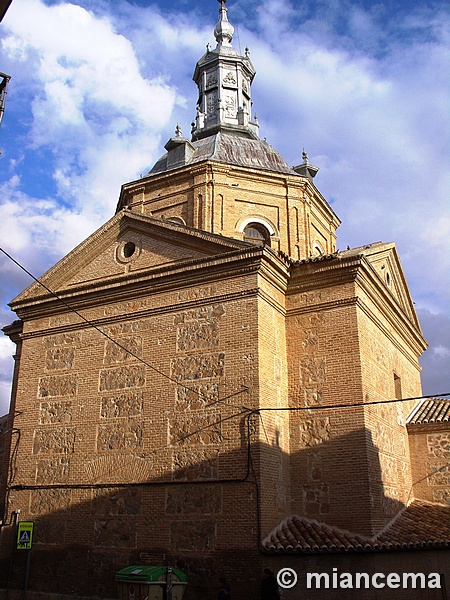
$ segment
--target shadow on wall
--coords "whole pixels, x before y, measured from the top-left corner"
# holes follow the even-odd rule
[[[370,434],[365,428],[322,443],[317,442],[288,457],[279,447],[280,434],[275,428],[266,427],[266,443],[255,443],[248,454],[245,420],[241,418],[242,447],[232,452],[221,452],[218,444],[207,446],[198,438],[166,449],[166,463],[175,465],[173,472],[165,472],[145,481],[125,481],[125,468],[140,457],[111,452],[100,455],[80,472],[68,471],[67,456],[55,455],[44,458],[61,474],[67,473],[67,483],[52,484],[54,469],[48,470],[46,483],[39,486],[12,487],[10,491],[10,510],[22,509],[21,519],[36,521],[29,584],[30,591],[105,598],[117,598],[116,572],[130,564],[172,565],[185,572],[189,581],[184,600],[216,600],[218,579],[223,574],[233,585],[233,600],[258,599],[262,568],[280,559],[259,553],[260,540],[287,515],[297,514],[349,529],[359,533],[373,529],[375,523],[382,525],[402,508],[404,504],[385,496],[376,447],[370,443]],[[15,534],[11,525],[1,530],[0,544],[1,564],[0,588],[6,586]],[[21,589],[24,578],[26,552],[16,551],[13,555],[11,588]],[[320,554],[319,560],[333,565],[333,555]],[[298,556],[296,565],[308,566],[304,556]],[[370,468],[370,476],[366,478],[357,475]],[[358,451],[363,441],[370,451]],[[43,460],[37,449],[37,469]],[[110,471],[113,464],[118,465],[115,473]]]

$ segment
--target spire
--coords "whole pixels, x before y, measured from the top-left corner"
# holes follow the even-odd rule
[[[193,140],[199,139],[213,135],[224,128],[238,131],[254,138],[258,138],[258,123],[252,120],[251,84],[255,75],[255,70],[250,60],[248,47],[245,51],[245,56],[241,56],[231,44],[235,27],[228,21],[227,9],[225,5],[227,0],[218,0],[220,4],[219,19],[214,28],[214,34],[217,44],[215,50],[208,44],[204,55],[197,63],[193,77],[198,87],[199,93],[196,118],[191,131]]]
[[[219,12],[219,20],[216,25],[214,31],[214,35],[217,42],[218,46],[223,45],[229,46],[231,42],[234,32],[234,28],[228,20],[227,13],[227,9],[225,5],[227,0],[218,0],[221,5]]]

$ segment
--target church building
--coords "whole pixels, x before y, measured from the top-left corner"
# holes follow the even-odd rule
[[[178,125],[161,158],[145,176],[122,186],[115,216],[9,303],[18,318],[3,330],[17,345],[11,407],[5,432],[0,499],[0,598],[21,598],[28,554],[15,547],[18,521],[34,522],[27,598],[117,598],[116,572],[130,565],[173,566],[187,575],[185,600],[216,600],[221,576],[231,584],[233,600],[259,600],[262,569],[292,568],[298,576],[297,585],[283,592],[283,599],[443,599],[450,586],[450,405],[446,400],[422,398],[419,359],[426,347],[395,244],[378,242],[343,251],[337,250],[336,233],[341,221],[314,184],[317,171],[304,151],[300,165],[290,167],[273,146],[259,138],[251,91],[255,70],[247,48],[243,56],[232,46],[233,28],[222,0],[215,30],[216,47],[208,46],[193,71],[199,97],[189,138]],[[422,573],[431,586],[385,586],[340,590],[340,574],[406,573]],[[308,589],[308,572],[329,574],[331,589]]]

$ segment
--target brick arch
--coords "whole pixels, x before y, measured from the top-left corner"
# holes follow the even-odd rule
[[[236,224],[235,228],[239,233],[243,233],[245,228],[252,223],[257,223],[265,227],[269,232],[271,238],[279,240],[279,232],[277,228],[274,223],[265,217],[258,215],[251,215],[244,218],[239,219]]]

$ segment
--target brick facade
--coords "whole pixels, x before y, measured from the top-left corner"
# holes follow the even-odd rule
[[[19,589],[24,575],[24,553],[11,553],[15,529],[10,523],[14,511],[20,510],[20,519],[36,522],[29,597],[116,597],[115,572],[131,564],[175,565],[188,575],[187,600],[209,600],[216,597],[218,577],[224,573],[233,584],[234,600],[257,599],[262,566],[294,566],[304,578],[307,566],[378,569],[406,568],[405,554],[374,553],[369,556],[274,556],[264,552],[260,542],[288,516],[295,514],[370,538],[390,523],[414,497],[441,503],[448,498],[448,481],[442,476],[413,487],[415,481],[443,459],[448,443],[448,431],[407,436],[406,419],[416,402],[392,403],[393,399],[421,396],[419,357],[426,348],[394,245],[380,243],[336,253],[336,231],[340,221],[306,174],[289,169],[268,145],[250,136],[257,156],[276,165],[249,166],[212,158],[190,162],[185,159],[205,146],[174,137],[166,146],[168,153],[157,165],[180,159],[178,167],[156,169],[139,181],[123,185],[116,215],[41,278],[47,290],[35,283],[10,303],[20,320],[4,330],[18,345],[1,497],[5,518],[0,535],[1,588],[5,586],[11,563],[10,589]],[[414,565],[444,572],[444,552],[414,553]],[[265,225],[269,235],[265,246],[244,242],[246,225]],[[239,135],[223,130],[221,144],[239,144]],[[286,593],[286,598],[299,598],[299,589]],[[320,592],[309,598],[338,597]],[[432,598],[418,593],[404,598]],[[357,598],[374,598],[373,591]]]

